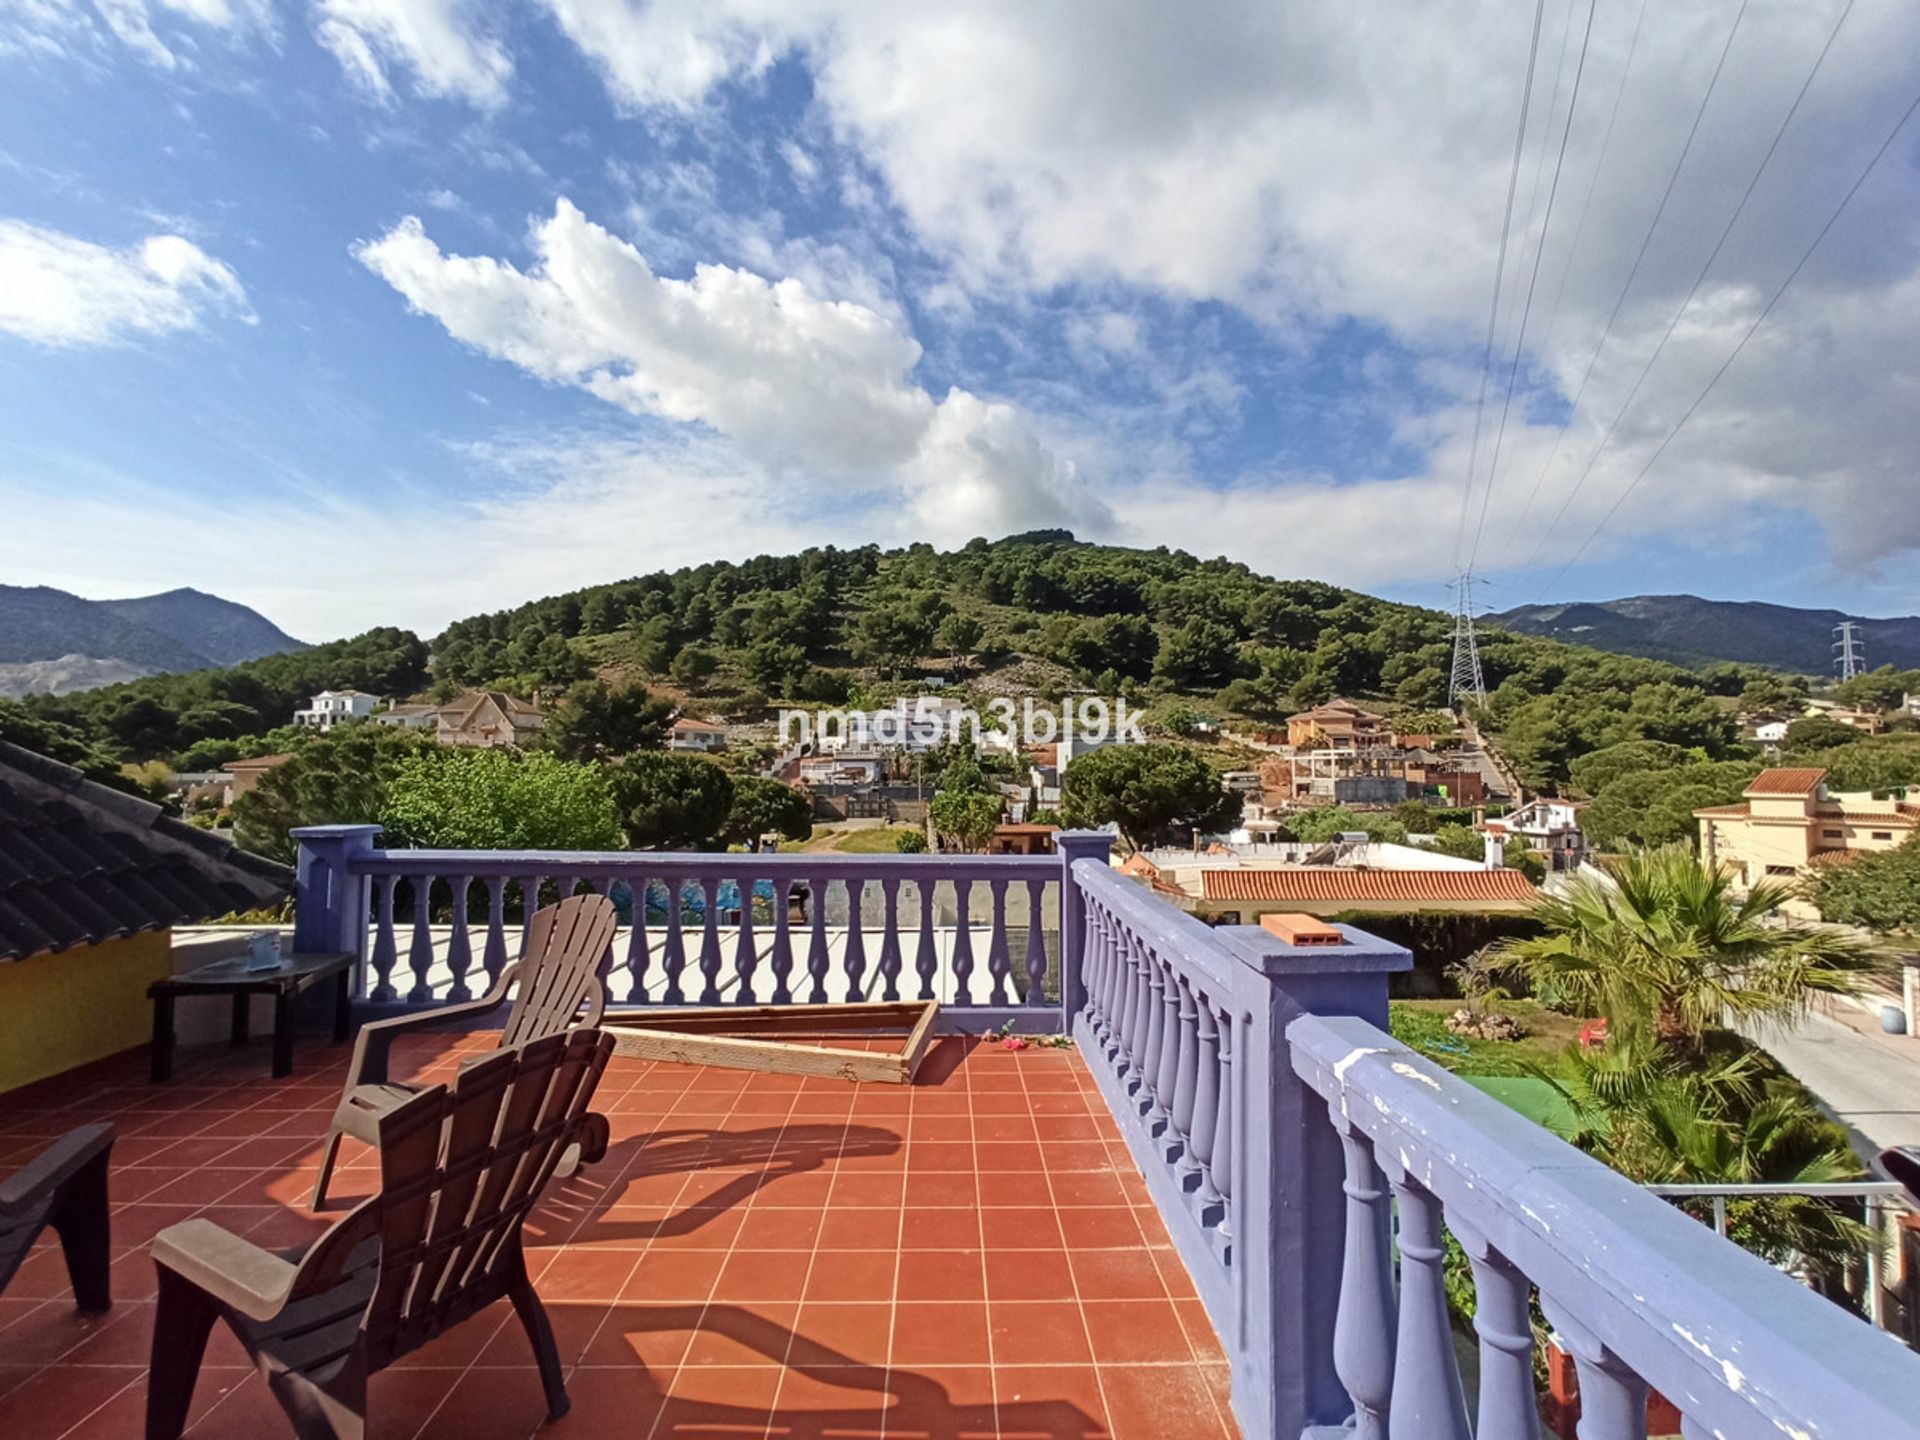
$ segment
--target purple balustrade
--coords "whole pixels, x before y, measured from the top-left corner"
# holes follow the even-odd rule
[[[942,1001],[944,1028],[982,1032],[1007,1024],[1034,1034],[1066,1029],[1066,998],[1084,996],[1080,974],[1083,920],[1065,868],[1077,856],[1106,854],[1107,837],[1067,835],[1060,857],[862,856],[652,853],[508,853],[378,849],[376,827],[316,827],[303,832],[302,934],[327,935],[364,957],[359,990],[368,1013],[426,1007],[477,993],[482,969],[489,984],[518,950],[526,910],[586,888],[614,899],[623,916],[603,971],[614,1004],[827,1003],[917,996]],[[1074,927],[1061,930],[1063,903]]]
[[[610,998],[621,1004],[842,1002],[911,994],[941,1000],[943,1030],[1070,1030],[1130,1149],[1231,1361],[1233,1408],[1243,1434],[1285,1440],[1538,1440],[1532,1314],[1535,1295],[1582,1382],[1582,1440],[1640,1440],[1651,1386],[1681,1409],[1688,1440],[1794,1435],[1919,1440],[1920,1363],[1905,1348],[1734,1247],[1492,1099],[1417,1057],[1386,1035],[1388,975],[1411,964],[1408,952],[1345,926],[1340,947],[1296,949],[1253,927],[1209,928],[1108,866],[1106,836],[1062,833],[1057,857],[471,853],[379,850],[375,826],[302,830],[296,943],[359,953],[358,992],[368,1013],[446,1001],[501,972],[525,904],[585,884],[625,905],[606,968]],[[1479,1381],[1470,1427],[1443,1278],[1447,1235],[1459,1241],[1475,1280]]]
[[[1530,1300],[1536,1294],[1557,1343],[1572,1355],[1579,1378],[1582,1440],[1639,1440],[1647,1434],[1648,1391],[1656,1388],[1682,1414],[1684,1435],[1742,1440],[1795,1436],[1920,1440],[1913,1396],[1920,1388],[1920,1360],[1906,1346],[1725,1240],[1524,1117],[1412,1052],[1363,1019],[1309,1014],[1286,1027],[1289,1067],[1326,1101],[1322,1124],[1346,1142],[1349,1205],[1389,1188],[1397,1202],[1398,1246],[1386,1249],[1382,1218],[1350,1216],[1335,1324],[1340,1373],[1364,1423],[1444,1440],[1537,1440]],[[1440,1276],[1443,1234],[1458,1239],[1474,1275],[1480,1372],[1476,1427],[1468,1430]],[[1392,1253],[1398,1254],[1398,1314],[1385,1313],[1393,1294]],[[1356,1434],[1329,1425],[1309,1436]]]

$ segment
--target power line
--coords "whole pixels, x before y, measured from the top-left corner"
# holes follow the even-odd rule
[[[1491,374],[1492,358],[1513,207],[1521,164],[1545,4],[1545,0],[1537,0],[1528,59],[1500,241],[1483,358],[1482,374],[1456,537],[1454,556],[1457,568],[1464,544],[1488,384]]]
[[[1549,233],[1572,125],[1577,110],[1583,75],[1592,33],[1596,0],[1590,0],[1570,96],[1569,109],[1561,137],[1533,264],[1524,301],[1485,490],[1468,560],[1470,571],[1482,538],[1491,498],[1496,485],[1503,443],[1545,246]],[[1552,115],[1551,105],[1548,120],[1550,126]]]
[[[1684,317],[1744,211],[1825,62],[1856,1],[1848,0],[1749,180],[1742,195],[1655,348],[1651,352],[1618,410],[1574,483],[1564,504],[1534,550],[1534,556],[1543,547],[1612,439],[1618,427]]]
[[[1557,572],[1547,589],[1551,591],[1630,497],[1679,432],[1687,424],[1774,309],[1911,118],[1920,107],[1920,93],[1910,103],[1766,305],[1704,387],[1592,531]]]
[[[1604,170],[1622,101],[1632,69],[1649,1],[1641,0],[1629,46],[1574,233],[1549,315],[1548,325],[1541,342],[1542,351],[1549,349],[1568,282],[1572,273],[1600,177]],[[1545,477],[1570,424],[1574,410],[1569,406],[1566,419],[1561,423],[1553,445],[1502,547],[1510,550],[1539,494]]]
[[[1560,437],[1564,436],[1594,371],[1598,359],[1621,312],[1663,216],[1721,77],[1726,60],[1746,14],[1749,0],[1742,0],[1680,152],[1670,173],[1658,205],[1630,269],[1610,312],[1569,407],[1567,422],[1561,426]],[[1557,439],[1541,471],[1542,480],[1558,451],[1559,443]],[[1563,516],[1572,499],[1569,495],[1549,527],[1548,534]],[[1537,545],[1523,569],[1530,568],[1541,546]]]

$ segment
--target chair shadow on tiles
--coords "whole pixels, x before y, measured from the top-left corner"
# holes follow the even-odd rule
[[[995,1402],[984,1367],[928,1374],[857,1359],[740,1305],[716,1303],[648,1306],[625,1303],[613,1307],[606,1323],[641,1358],[663,1334],[684,1330],[719,1364],[681,1367],[666,1387],[644,1363],[599,1372],[612,1385],[608,1395],[628,1413],[659,1415],[655,1438],[774,1433],[786,1440],[854,1440],[887,1432],[927,1440],[972,1440],[996,1434],[1030,1440],[1101,1440],[1109,1434],[1103,1422],[1071,1399],[1045,1397]],[[756,1404],[738,1378],[757,1370],[784,1369],[778,1393]],[[1063,1376],[1080,1373],[1062,1366]]]
[[[739,1129],[667,1129],[614,1142],[601,1162],[553,1185],[529,1220],[529,1232],[564,1232],[569,1243],[619,1243],[691,1235],[726,1211],[745,1205],[763,1190],[775,1195],[782,1180],[825,1170],[850,1157],[882,1157],[897,1154],[904,1143],[897,1133],[877,1126],[819,1123]],[[618,1214],[638,1181],[706,1171],[725,1174],[719,1184],[655,1219],[622,1219]]]

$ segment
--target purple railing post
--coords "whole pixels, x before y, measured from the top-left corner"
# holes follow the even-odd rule
[[[1055,836],[1055,847],[1061,863],[1059,910],[1060,997],[1063,1031],[1071,1031],[1073,1017],[1086,1006],[1085,947],[1085,902],[1071,872],[1076,860],[1089,859],[1108,864],[1112,836],[1098,831],[1060,831]]]
[[[294,947],[296,953],[350,952],[357,958],[352,972],[357,993],[365,993],[365,963],[369,912],[367,876],[351,874],[351,861],[371,852],[382,827],[375,824],[345,824],[294,828],[290,833],[299,846],[296,868]]]
[[[1341,947],[1294,947],[1256,927],[1226,927],[1217,932],[1237,962],[1233,978],[1234,1094],[1226,1097],[1239,1119],[1231,1131],[1234,1265],[1241,1287],[1238,1335],[1222,1334],[1232,1353],[1234,1406],[1244,1434],[1298,1437],[1314,1426],[1340,1427],[1353,1412],[1353,1403],[1336,1370],[1334,1354],[1349,1198],[1342,1183],[1347,1172],[1340,1136],[1329,1120],[1325,1100],[1294,1072],[1287,1049],[1286,1025],[1303,1014],[1359,1017],[1385,1030],[1388,1022],[1388,975],[1411,968],[1411,952],[1346,926]],[[1390,1351],[1390,1330],[1376,1341]]]

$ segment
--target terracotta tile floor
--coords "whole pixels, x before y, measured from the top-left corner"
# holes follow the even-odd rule
[[[614,1127],[607,1160],[552,1189],[528,1226],[529,1253],[569,1368],[570,1415],[548,1426],[525,1338],[504,1302],[372,1380],[369,1436],[496,1440],[530,1437],[914,1437],[1161,1440],[1231,1436],[1223,1353],[1079,1055],[1045,1048],[1013,1053],[952,1038],[938,1042],[911,1088],[755,1075],[615,1059],[595,1101]],[[78,1316],[50,1238],[0,1297],[0,1437],[19,1440],[140,1435],[154,1284],[145,1246],[161,1227],[199,1213],[272,1248],[302,1244],[326,1223],[304,1208],[347,1052],[305,1044],[290,1081],[264,1078],[264,1051],[184,1053],[169,1086],[148,1085],[141,1051],[0,1098],[0,1175],[72,1125],[110,1117],[119,1129],[112,1176],[116,1306],[99,1319]],[[292,1433],[229,1335],[216,1328],[188,1432],[199,1440],[255,1440]],[[417,1074],[441,1074],[485,1035],[400,1052]],[[340,1202],[372,1189],[369,1153],[349,1142],[333,1191]]]

